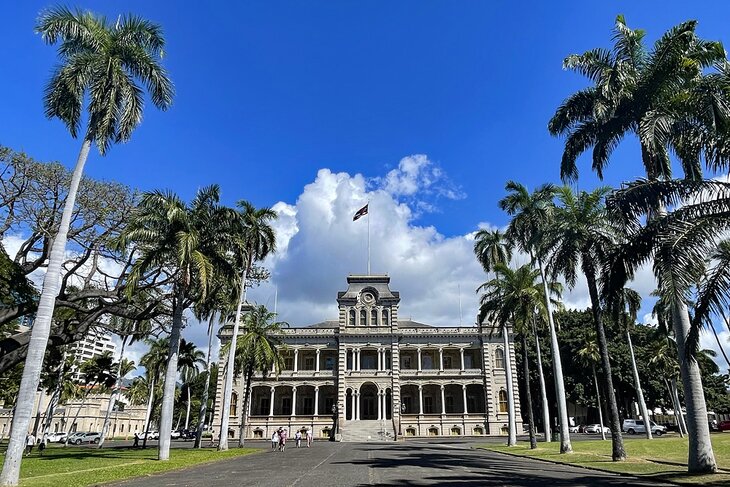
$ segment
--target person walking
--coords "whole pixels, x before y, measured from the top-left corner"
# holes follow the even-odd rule
[[[311,447],[313,438],[311,429],[307,429],[306,432],[306,436],[307,448]]]
[[[136,430],[134,433],[134,437],[133,448],[138,448],[139,446],[139,442],[140,436],[138,432]]]
[[[33,434],[29,433],[26,438],[26,456],[30,455],[34,446],[35,446],[36,440]]]
[[[279,431],[275,430],[272,435],[271,440],[272,443],[271,447],[272,451],[276,451],[279,447]]]
[[[301,444],[302,435],[300,430],[297,430],[295,434],[295,438],[296,448],[300,448]]]
[[[285,451],[286,443],[287,438],[288,434],[286,429],[281,429],[280,434],[279,432],[280,442],[280,451],[283,452]]]
[[[39,450],[39,455],[43,457],[43,453],[47,446],[48,438],[48,434],[44,433],[42,436],[38,446]]]

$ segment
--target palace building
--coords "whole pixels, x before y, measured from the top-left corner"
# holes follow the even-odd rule
[[[278,374],[259,375],[254,379],[245,434],[247,438],[269,438],[275,429],[283,427],[289,430],[310,429],[315,437],[349,441],[385,440],[398,437],[502,435],[507,433],[507,399],[505,365],[505,353],[510,353],[518,426],[521,422],[512,336],[509,337],[509,350],[505,351],[502,337],[488,326],[437,327],[398,318],[400,295],[389,288],[390,278],[386,275],[350,275],[347,279],[348,289],[337,296],[340,319],[283,330],[285,366]],[[238,438],[244,397],[243,380],[236,376],[229,414],[229,437]],[[219,337],[223,343],[231,340],[232,326],[222,327]],[[213,422],[214,436],[219,433],[222,411],[216,410]],[[217,398],[223,395],[223,374],[219,375]],[[221,357],[220,370],[225,370],[225,357]]]

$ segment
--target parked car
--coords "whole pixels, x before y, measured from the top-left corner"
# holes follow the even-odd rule
[[[720,421],[718,427],[720,431],[730,431],[730,420],[726,420],[724,421]]]
[[[157,431],[150,431],[146,434],[148,435],[147,438],[149,440],[158,440],[159,438],[159,432]],[[141,439],[144,439],[145,435],[145,433],[142,433],[140,436]]]
[[[65,441],[66,437],[66,433],[64,432],[55,432],[53,433],[49,433],[47,438],[48,442],[57,443],[61,443]]]
[[[81,437],[87,433],[82,431],[81,432],[77,432],[71,433],[69,437],[68,438],[68,443],[71,444],[75,444],[75,440]]]
[[[195,430],[183,429],[181,429],[176,432],[178,434],[177,438],[183,439],[186,440],[191,439],[195,439],[196,434]]]
[[[622,430],[630,435],[638,433],[646,433],[646,428],[644,420],[625,419],[622,426]],[[650,421],[651,432],[657,436],[661,436],[661,435],[666,433],[667,431],[666,427],[659,425],[652,421]]]
[[[74,438],[72,444],[79,445],[86,443],[92,444],[90,443],[98,444],[100,440],[101,435],[97,432],[88,432]]]
[[[171,439],[179,439],[181,436],[181,430],[176,430],[171,431]]]
[[[593,424],[586,426],[584,429],[584,433],[587,434],[597,434],[601,433],[601,425],[599,424]],[[607,434],[610,433],[610,428],[606,426],[603,426],[603,432]]]
[[[575,425],[577,426],[570,426],[569,429],[569,433],[578,433],[581,427],[580,425]]]

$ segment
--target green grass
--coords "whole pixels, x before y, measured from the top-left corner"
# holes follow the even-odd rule
[[[201,464],[250,454],[260,450],[249,448],[236,448],[223,452],[218,452],[213,449],[171,449],[169,461],[163,462],[157,461],[157,449],[106,448],[102,449],[70,447],[66,448],[54,446],[48,448],[41,458],[35,449],[30,457],[24,457],[21,468],[21,487],[83,487],[175,470]]]
[[[624,442],[629,459],[624,462],[612,462],[611,457],[611,441],[592,440],[588,441],[576,441],[572,443],[574,453],[560,455],[558,442],[548,444],[538,443],[538,449],[530,450],[528,442],[521,442],[516,446],[511,448],[504,445],[482,445],[485,449],[512,454],[602,470],[670,481],[681,484],[701,484],[709,486],[730,485],[730,434],[712,434],[712,442],[716,460],[720,470],[718,474],[710,475],[691,475],[687,473],[688,441],[677,436],[657,438],[653,440],[639,439],[631,439]]]

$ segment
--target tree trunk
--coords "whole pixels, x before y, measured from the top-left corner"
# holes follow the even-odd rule
[[[78,189],[91,144],[90,139],[84,139],[72,177],[58,232],[53,241],[35,320],[31,332],[31,336],[17,398],[17,404],[11,431],[10,439],[5,456],[3,468],[0,478],[0,486],[18,486],[20,469],[27,431],[30,424],[35,394],[38,388],[45,352],[50,332],[55,303],[60,287],[61,268],[65,257],[67,237]]]
[[[612,442],[612,457],[613,461],[622,461],[626,459],[626,453],[624,448],[619,414],[613,384],[611,367],[606,336],[601,314],[600,301],[598,293],[595,271],[591,265],[586,261],[586,256],[583,256],[584,270],[588,285],[592,306],[592,314],[600,352],[604,386],[606,390],[606,401],[608,408]]]
[[[33,429],[33,434],[37,439],[38,435],[38,429],[40,425],[41,416],[41,412],[43,404],[43,400],[45,396],[45,391],[41,390],[39,394],[38,401]]]
[[[531,450],[537,448],[537,443],[535,435],[535,426],[533,413],[532,400],[530,386],[530,375],[527,347],[527,342],[526,333],[521,334],[522,339],[523,357],[523,366],[525,379],[526,401],[528,412],[529,436]]]
[[[95,386],[97,382],[94,382],[84,395],[80,404],[73,419],[68,428],[66,436],[64,443],[64,447],[67,446],[69,437],[71,434],[71,430],[76,422],[81,411],[88,397]]]
[[[545,442],[551,442],[551,432],[549,404],[546,393],[545,381],[543,371],[541,353],[541,348],[533,314],[533,332],[535,339],[536,345],[538,374],[542,403],[544,431],[545,435]]]
[[[56,408],[59,402],[60,402],[63,385],[63,378],[66,367],[66,352],[64,351],[62,355],[62,359],[58,369],[57,383],[52,397],[48,405],[42,433],[46,434],[50,432],[49,431]]]
[[[686,304],[675,298],[672,304],[672,319],[678,351],[680,369],[687,412],[687,427],[689,439],[689,448],[688,469],[689,473],[709,473],[717,471],[717,467],[711,442],[707,411],[700,370],[697,361],[689,357],[686,347],[686,338],[690,330],[690,321],[688,309]]]
[[[196,433],[194,448],[202,448],[202,437],[203,429],[206,424],[207,405],[209,392],[211,361],[211,352],[213,340],[214,320],[215,313],[212,313],[209,320],[208,333],[208,348],[206,362],[205,375],[206,375],[200,409],[198,419],[198,427]]]
[[[155,379],[151,377],[150,388],[150,392],[148,402],[147,410],[144,425],[144,431],[143,444],[142,449],[146,449],[147,437],[149,433],[149,428],[153,407],[153,400],[155,388]]]
[[[240,290],[234,324],[233,333],[231,339],[224,385],[223,397],[223,401],[221,409],[221,430],[219,433],[219,441],[218,450],[223,451],[228,450],[228,436],[229,414],[231,398],[233,387],[234,363],[236,351],[237,337],[239,331],[240,325],[242,305],[246,297],[246,281],[250,258],[247,256],[247,262],[243,270],[241,279]]]
[[[570,453],[573,451],[570,438],[565,388],[563,376],[561,355],[554,322],[552,306],[544,268],[541,258],[537,258],[540,271],[548,314],[548,321],[551,340],[551,346],[553,357],[553,367],[557,400],[561,444],[560,449],[560,453]]]
[[[238,447],[240,448],[244,446],[245,442],[245,438],[246,428],[248,417],[248,410],[250,401],[251,387],[253,372],[252,370],[248,370],[246,374],[244,391],[243,406],[241,416],[241,422],[239,434],[239,442]]]
[[[675,419],[677,420],[678,428],[680,431],[680,435],[683,437],[688,434],[687,426],[685,421],[685,417],[679,397],[678,390],[675,378],[672,378],[670,384],[670,393],[672,396],[672,400],[675,405]]]
[[[627,328],[626,332],[627,340],[629,347],[631,361],[635,388],[640,411],[645,424],[646,435],[647,439],[652,439],[651,424],[642,389],[634,352],[630,331]]]
[[[502,324],[502,332],[504,348],[504,358],[507,399],[508,399],[508,446],[516,446],[516,433],[515,410],[514,391],[511,366],[511,357],[509,345],[509,338],[508,329],[506,324]]]
[[[187,394],[187,403],[186,416],[184,430],[188,430],[189,422],[191,396],[190,391],[190,384],[186,384]]]
[[[174,399],[178,369],[179,347],[183,322],[184,302],[184,294],[181,289],[177,289],[173,311],[173,320],[171,332],[169,338],[169,348],[168,359],[163,389],[159,434],[159,442],[158,459],[162,461],[169,461],[169,454],[171,439],[172,424],[174,411]]]
[[[603,428],[604,428],[604,422],[601,402],[599,385],[595,368],[595,364],[591,364],[592,366],[592,370],[594,381],[595,391],[596,389],[597,404],[599,416],[599,421],[601,429],[601,434],[602,440],[606,440],[605,432]]]
[[[122,364],[126,342],[128,337],[124,336],[122,339],[117,374],[117,378],[115,386],[110,398],[103,425],[98,446],[98,450],[102,448],[108,432],[111,415],[114,408],[117,397],[120,393],[122,385]]]

